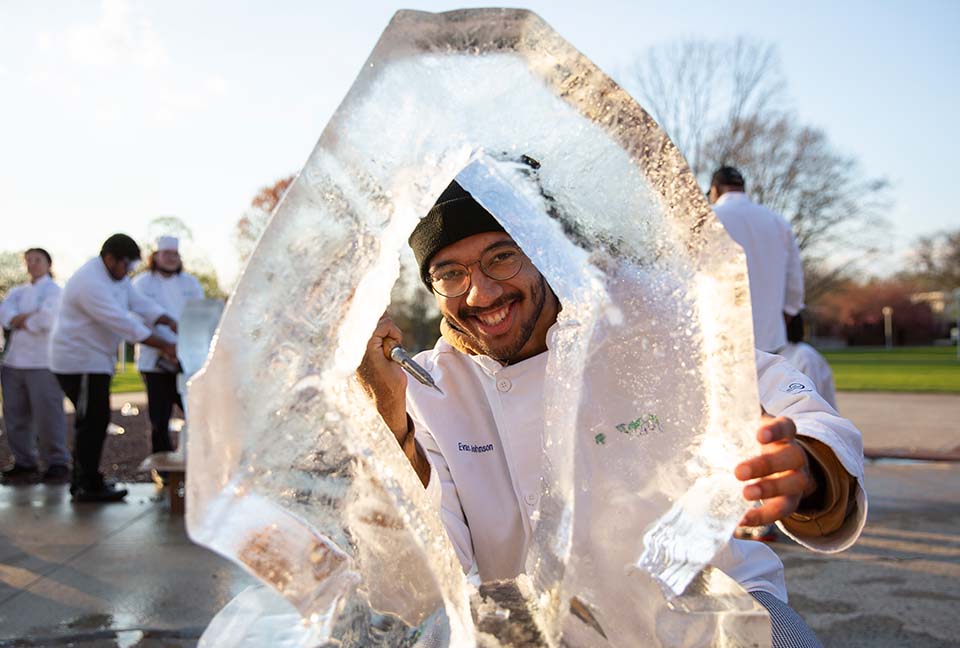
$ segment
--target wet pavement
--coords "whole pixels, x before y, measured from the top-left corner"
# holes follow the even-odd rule
[[[208,621],[227,601],[253,581],[240,570],[215,554],[190,543],[185,534],[182,519],[171,515],[151,485],[135,484],[126,503],[115,505],[70,505],[65,487],[0,487],[0,647],[16,646],[141,647],[146,648],[194,646]],[[957,497],[960,492],[960,463],[874,462],[867,465],[870,512],[867,528],[855,548],[840,554],[816,554],[785,540],[772,545],[785,562],[792,605],[803,615],[827,646],[886,648],[937,648],[955,645],[960,632],[960,526]]]
[[[252,581],[238,567],[189,541],[185,533],[183,519],[172,515],[151,484],[132,484],[126,503],[71,505],[66,486],[0,487],[0,646],[76,646],[86,648],[105,646],[193,646],[214,613]]]
[[[172,515],[151,484],[133,484],[126,503],[112,505],[70,504],[66,486],[0,487],[0,648],[16,646],[138,647],[145,648],[193,646],[213,615],[253,580],[231,563],[188,541],[182,519]],[[960,631],[960,463],[893,461],[868,462],[866,471],[871,513],[859,544],[842,554],[817,554],[785,540],[772,544],[784,561],[791,603],[817,632],[826,647],[933,648],[957,645]],[[953,411],[960,397],[898,399],[898,414],[875,414],[890,395],[840,395],[840,409],[863,429],[866,445],[884,448],[890,439],[902,448],[954,448],[960,434]],[[146,432],[130,425],[127,433],[138,437]]]

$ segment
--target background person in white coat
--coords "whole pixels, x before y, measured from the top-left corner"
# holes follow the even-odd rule
[[[66,421],[63,409],[63,392],[50,369],[49,338],[60,301],[61,289],[52,279],[50,254],[42,248],[31,248],[25,252],[24,258],[30,281],[12,289],[0,306],[0,324],[11,331],[0,372],[3,394],[3,415],[7,438],[14,464],[4,471],[0,480],[5,484],[32,483],[42,479],[45,483],[65,483],[69,478],[70,459],[66,441]],[[41,461],[46,469],[41,476],[38,468]]]
[[[113,234],[103,245],[99,256],[88,261],[68,280],[64,288],[59,314],[51,338],[51,367],[64,391],[76,409],[74,460],[74,470],[71,489],[74,501],[120,501],[128,492],[104,481],[99,465],[111,412],[109,396],[110,381],[115,370],[117,348],[121,341],[138,342],[157,348],[172,361],[176,361],[176,346],[156,336],[144,322],[166,324],[176,331],[176,321],[164,313],[163,308],[133,288],[128,276],[140,261],[141,252],[134,240],[125,234]]]
[[[787,323],[787,333],[788,343],[780,353],[791,365],[806,375],[812,380],[817,391],[835,410],[837,409],[834,378],[830,366],[822,355],[812,346],[804,342],[804,322],[802,313],[798,313]]]
[[[178,321],[187,302],[204,298],[203,287],[194,276],[184,272],[178,249],[178,239],[170,236],[162,236],[157,239],[157,250],[150,256],[149,271],[134,277],[132,283],[135,288],[161,306],[166,314]],[[149,416],[152,429],[152,453],[174,450],[169,433],[169,423],[174,403],[183,411],[183,404],[177,388],[177,365],[165,360],[159,350],[141,343],[138,347],[138,368],[143,377],[147,392]],[[152,329],[153,335],[173,344],[177,343],[177,334],[167,325],[158,322]]]
[[[785,321],[803,309],[804,292],[803,273],[799,250],[790,224],[784,217],[752,201],[745,192],[745,181],[738,170],[728,165],[717,170],[712,177],[709,198],[715,212],[729,234],[743,249],[747,261],[756,349],[776,354],[787,344]]]

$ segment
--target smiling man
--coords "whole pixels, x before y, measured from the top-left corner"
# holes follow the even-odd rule
[[[522,572],[538,510],[542,465],[543,396],[547,357],[561,305],[544,278],[497,221],[454,181],[409,238],[424,282],[434,294],[443,317],[441,338],[434,349],[416,357],[437,381],[444,394],[408,382],[400,366],[389,360],[389,351],[402,341],[400,331],[388,317],[379,320],[358,371],[359,379],[424,484],[440,500],[441,516],[464,570],[477,573],[482,581],[511,578]],[[859,432],[818,397],[805,378],[775,356],[757,352],[761,406],[772,415],[757,427],[758,454],[737,465],[736,476],[746,482],[744,498],[762,504],[745,514],[743,524],[755,525],[781,521],[792,535],[816,550],[837,550],[849,546],[860,533],[866,513]],[[761,543],[733,539],[712,563],[736,580],[772,613],[775,646],[819,646],[812,632],[786,603],[783,567],[776,555]]]
[[[560,304],[545,280],[494,218],[455,183],[442,196],[428,218],[421,221],[410,240],[420,264],[422,279],[437,297],[445,322],[473,349],[506,365],[519,362],[544,351],[547,330],[556,320]]]

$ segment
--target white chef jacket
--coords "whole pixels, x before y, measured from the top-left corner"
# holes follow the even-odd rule
[[[133,288],[128,277],[115,281],[98,255],[86,263],[67,281],[63,291],[60,309],[51,337],[51,368],[55,373],[74,374],[89,373],[114,374],[117,348],[121,341],[138,342],[150,337],[151,331],[144,321],[152,325],[164,312],[162,307]]]
[[[60,301],[61,289],[47,274],[34,283],[28,283],[12,288],[0,306],[0,323],[6,330],[15,316],[27,313],[32,313],[26,320],[24,328],[13,330],[6,344],[6,351],[3,361],[4,366],[20,369],[50,369],[49,346],[50,331],[54,323]]]
[[[487,356],[472,356],[459,352],[441,338],[434,349],[417,354],[416,360],[429,371],[447,395],[408,380],[407,409],[415,427],[415,437],[432,465],[427,492],[439,504],[441,516],[464,571],[477,570],[482,581],[512,577],[523,571],[540,496],[543,451],[539,431],[543,429],[543,389],[547,352],[507,367]],[[767,413],[792,417],[801,435],[816,438],[832,448],[846,470],[858,480],[857,511],[833,535],[813,538],[792,537],[811,549],[836,552],[850,546],[860,534],[866,519],[866,497],[863,485],[862,440],[859,431],[818,396],[810,380],[787,364],[781,357],[757,351],[756,356],[761,402]],[[787,601],[782,562],[768,546],[758,542],[732,539],[711,563],[739,582],[747,591],[766,591]],[[548,332],[547,343],[552,344],[555,327]]]
[[[790,225],[785,218],[761,205],[753,203],[745,192],[729,192],[722,195],[712,208],[733,240],[743,248],[747,262],[756,348],[769,352],[778,352],[787,342],[783,312],[793,316],[803,309],[804,290],[802,265],[797,244]]]
[[[133,278],[132,283],[135,289],[161,306],[167,315],[178,321],[187,302],[191,300],[203,299],[204,293],[202,286],[194,276],[183,272],[166,277],[158,272],[145,272]],[[160,354],[157,349],[144,345],[138,345],[138,369],[142,372],[157,372],[156,364]],[[167,325],[156,325],[153,329],[154,334],[171,343],[176,343],[178,337]]]
[[[836,410],[836,400],[834,378],[830,366],[824,358],[814,347],[802,341],[797,343],[788,343],[778,354],[783,357],[794,367],[806,375],[812,380],[817,392]]]

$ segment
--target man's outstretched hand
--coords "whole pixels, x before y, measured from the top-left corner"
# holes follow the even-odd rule
[[[761,454],[741,462],[734,470],[738,480],[751,482],[743,488],[743,496],[749,501],[762,501],[762,505],[747,512],[740,522],[740,526],[758,526],[770,524],[787,517],[796,511],[801,500],[816,491],[816,481],[811,477],[807,454],[796,440],[796,426],[791,419],[784,417],[772,418],[765,415],[755,437],[761,445]]]

